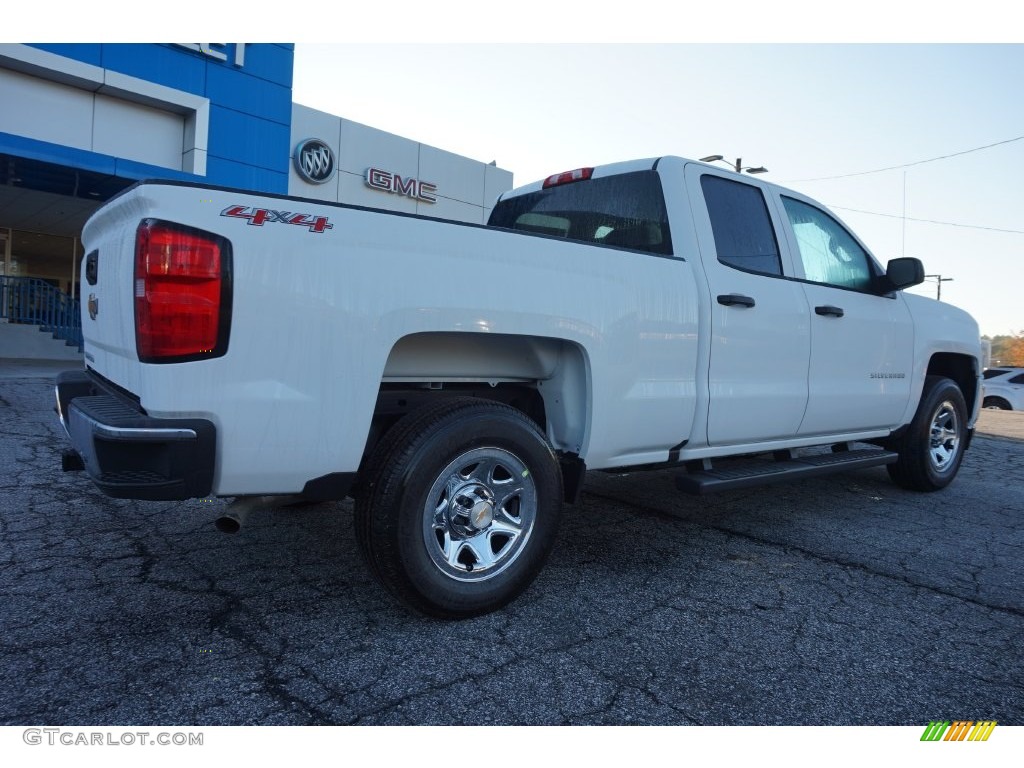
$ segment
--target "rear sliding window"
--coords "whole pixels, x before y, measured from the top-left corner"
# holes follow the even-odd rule
[[[489,226],[559,237],[581,242],[615,246],[664,255],[673,254],[665,204],[659,177],[655,171],[641,171],[564,184],[499,202],[491,213]]]

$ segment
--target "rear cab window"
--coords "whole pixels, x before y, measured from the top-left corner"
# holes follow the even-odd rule
[[[757,187],[711,175],[703,175],[700,180],[711,223],[718,261],[728,266],[744,271],[780,277],[783,273],[777,239],[763,194]]]
[[[647,170],[570,182],[499,201],[489,218],[489,226],[589,243],[623,248],[662,255],[672,255],[673,251],[666,207],[660,179],[656,171]]]

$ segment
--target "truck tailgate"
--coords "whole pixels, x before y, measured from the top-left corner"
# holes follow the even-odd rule
[[[134,262],[135,234],[139,223],[149,212],[143,188],[135,188],[106,205],[89,220],[83,232],[85,255],[82,266],[82,322],[86,365],[109,380],[130,391],[137,392],[138,360],[136,350],[134,313]]]

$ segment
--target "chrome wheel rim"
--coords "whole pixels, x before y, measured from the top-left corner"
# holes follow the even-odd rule
[[[932,420],[930,431],[929,458],[934,468],[940,472],[944,472],[952,466],[960,448],[960,439],[959,419],[956,409],[951,401],[943,401],[936,410]]]
[[[437,476],[426,498],[423,517],[423,540],[431,560],[440,571],[451,579],[462,582],[482,581],[494,577],[512,565],[522,553],[534,526],[537,504],[537,490],[531,474],[525,463],[513,453],[497,447],[482,447],[466,452],[448,464]]]

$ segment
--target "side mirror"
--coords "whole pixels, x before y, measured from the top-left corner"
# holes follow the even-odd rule
[[[925,274],[923,264],[919,259],[910,257],[891,259],[887,264],[886,275],[886,280],[891,290],[899,290],[923,283],[925,278]]]

